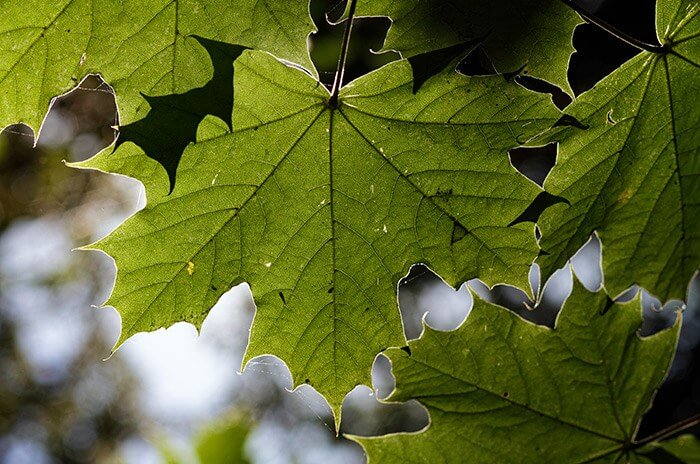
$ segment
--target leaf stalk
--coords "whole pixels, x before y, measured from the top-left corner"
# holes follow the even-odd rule
[[[647,43],[625,33],[614,26],[589,12],[578,4],[573,0],[559,0],[563,3],[578,13],[586,21],[598,27],[622,41],[638,49],[657,54],[664,54],[668,52],[668,47],[664,45],[656,45]]]
[[[633,442],[633,448],[638,448],[650,443],[660,441],[673,435],[696,425],[700,424],[700,414],[689,417],[682,421],[672,425],[639,441]]]
[[[353,20],[356,8],[357,0],[351,0],[350,6],[341,46],[337,69],[331,91],[331,95],[329,101],[329,106],[334,109],[338,104],[338,98],[344,75],[351,33],[353,24]]]

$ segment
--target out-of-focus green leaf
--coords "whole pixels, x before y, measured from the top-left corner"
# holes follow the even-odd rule
[[[248,425],[238,420],[230,420],[207,429],[199,435],[196,445],[196,453],[201,464],[245,464],[249,463],[245,451],[245,444],[249,430]]]
[[[245,445],[249,432],[249,424],[239,417],[234,416],[220,420],[198,433],[193,444],[196,457],[199,464],[249,464],[245,449]],[[168,464],[185,464],[191,461],[184,460],[172,447],[164,437],[160,437],[156,441],[162,459]]]

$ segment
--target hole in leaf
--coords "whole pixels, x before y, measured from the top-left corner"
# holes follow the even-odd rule
[[[112,89],[100,76],[91,74],[87,76],[71,91],[55,99],[41,129],[39,145],[49,148],[58,148],[67,146],[71,160],[83,160],[93,155],[113,142],[116,135],[114,127],[117,123],[117,113],[115,99]]]
[[[378,355],[375,359],[372,369],[372,384],[378,398],[383,399],[387,398],[391,393],[395,387],[395,380],[391,371],[391,363],[387,357],[383,355]]]
[[[422,331],[422,318],[426,317],[426,323],[434,329],[447,331],[456,329],[463,322],[471,307],[471,296],[467,288],[463,284],[457,291],[452,288],[424,265],[414,265],[406,277],[399,283],[399,306],[404,324],[405,334],[408,339],[415,339],[419,337]]]
[[[662,305],[659,299],[650,294],[646,290],[642,290],[643,323],[639,332],[641,336],[649,336],[672,326],[676,318],[676,310],[684,308],[685,304],[679,300],[669,300],[666,304]]]
[[[639,50],[614,37],[596,26],[589,24],[582,24],[575,29],[573,37],[573,45],[576,50],[570,60],[568,75],[569,82],[576,96],[591,88],[599,81],[619,67],[623,63],[639,53]],[[591,5],[589,11],[629,35],[651,44],[657,44],[655,20],[656,14],[656,0],[622,0],[610,1],[597,1],[595,6]]]
[[[402,403],[380,403],[370,389],[365,386],[357,386],[345,399],[343,405],[341,432],[361,436],[373,436],[401,432],[417,432],[428,425],[429,417],[426,409],[415,400]]]
[[[641,289],[636,285],[633,285],[628,289],[621,293],[616,299],[616,301],[621,302],[621,303],[628,302],[635,298],[635,297]]]
[[[606,115],[606,119],[607,123],[611,125],[615,125],[616,123],[612,116],[613,116],[613,111],[611,108]]]
[[[418,431],[428,425],[429,419],[427,411],[416,400],[398,404],[382,404],[376,400],[388,398],[395,386],[395,380],[392,374],[390,361],[384,355],[378,355],[375,360],[372,369],[372,381],[374,393],[366,387],[356,387],[346,398],[343,405],[343,423],[340,427],[344,433],[350,433],[365,436],[380,435],[388,433]]]
[[[560,88],[548,82],[531,76],[520,75],[516,77],[516,82],[528,89],[540,93],[546,93],[551,95],[553,103],[560,109],[563,109],[572,102],[572,98]]]
[[[509,309],[525,319],[534,323],[550,327],[554,327],[558,313],[572,289],[572,277],[568,265],[556,271],[539,290],[540,275],[539,266],[533,265],[530,276],[530,282],[536,295],[539,295],[538,302],[531,301],[521,289],[505,285],[496,285],[490,290],[484,283],[477,279],[470,280],[469,284],[479,296],[485,300]],[[600,245],[597,235],[593,234],[587,243],[572,257],[572,266],[577,277],[589,291],[596,291],[602,284]]]
[[[557,146],[554,142],[541,147],[521,147],[513,149],[509,151],[509,157],[512,165],[522,174],[539,185],[543,186],[545,179],[555,164],[557,153]]]
[[[597,291],[603,284],[603,278],[601,260],[601,245],[597,234],[592,234],[590,238],[574,255],[571,259],[571,263],[574,271],[579,281],[583,284],[585,288],[592,292]]]

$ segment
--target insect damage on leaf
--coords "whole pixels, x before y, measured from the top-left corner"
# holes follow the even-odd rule
[[[440,332],[426,327],[420,340],[409,342],[410,351],[394,348],[383,352],[392,362],[397,387],[387,401],[419,400],[429,411],[432,423],[421,432],[393,434],[382,437],[352,438],[364,447],[371,463],[461,463],[466,455],[470,461],[483,463],[522,462],[580,463],[585,462],[619,462],[620,458],[646,455],[646,449],[634,440],[638,425],[670,366],[680,330],[680,316],[673,327],[646,338],[640,338],[638,331],[641,324],[641,299],[638,295],[632,302],[614,305],[604,312],[609,297],[604,292],[590,293],[576,281],[573,291],[561,310],[554,330],[527,322],[510,311],[474,297],[474,306],[464,324],[454,332]]]

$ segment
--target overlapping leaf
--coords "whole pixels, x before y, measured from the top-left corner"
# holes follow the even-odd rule
[[[137,177],[147,186],[148,206],[95,246],[114,257],[120,271],[109,303],[122,314],[122,341],[137,332],[187,321],[199,326],[214,302],[236,283],[249,282],[258,307],[245,360],[270,353],[288,362],[295,384],[309,383],[328,398],[339,423],[342,399],[356,384],[368,382],[375,353],[405,343],[396,301],[397,284],[413,263],[424,262],[453,286],[473,277],[527,287],[527,271],[538,250],[531,224],[512,224],[541,191],[509,164],[506,151],[549,128],[559,115],[549,100],[499,78],[468,78],[447,70],[428,80],[415,95],[409,63],[402,59],[343,88],[338,106],[329,104],[328,93],[316,79],[280,61],[291,60],[313,71],[305,41],[312,29],[307,0],[166,0],[148,1],[62,0],[57,2],[0,0],[0,127],[22,121],[37,129],[51,98],[73,86],[85,74],[98,71],[116,91],[123,129],[117,151],[104,153],[81,166]],[[553,331],[527,324],[508,312],[479,301],[464,327],[449,335],[431,331],[412,345],[413,355],[392,348],[399,386],[394,399],[418,398],[429,407],[433,421],[428,431],[361,441],[375,461],[458,462],[467,454],[482,462],[549,460],[553,462],[612,461],[633,449],[641,463],[655,453],[693,453],[694,442],[636,449],[633,442],[638,422],[670,364],[679,326],[646,340],[636,337],[639,318],[627,305],[608,306],[605,294],[590,296],[578,285]],[[547,190],[572,202],[555,206],[541,216],[544,275],[561,266],[595,229],[603,238],[606,284],[612,295],[637,282],[663,298],[684,296],[685,285],[700,263],[700,111],[694,101],[698,91],[698,3],[690,0],[669,0],[660,5],[657,24],[666,49],[661,54],[642,53],[573,105],[568,112],[590,128],[561,127],[536,142],[561,141],[559,163],[547,181]],[[500,72],[520,69],[566,88],[566,70],[577,15],[556,1],[501,0],[497,2],[361,0],[359,15],[388,15],[394,21],[385,45],[410,57],[482,38],[484,49]]]
[[[687,434],[659,443],[652,443],[639,451],[639,455],[636,461],[642,464],[695,464],[700,463],[700,440],[693,435]]]
[[[148,110],[141,95],[164,95],[181,93],[204,84],[211,78],[212,67],[204,50],[191,35],[195,35],[236,45],[261,48],[313,70],[307,49],[306,37],[315,29],[308,12],[308,0],[152,0],[147,1],[135,0],[0,0],[0,128],[23,121],[37,131],[52,98],[71,89],[87,73],[100,73],[116,91],[122,124],[126,124],[142,118]]]
[[[660,41],[668,46],[663,54],[643,52],[628,62],[571,105],[566,111],[589,128],[567,127],[547,136],[560,142],[557,163],[544,184],[547,192],[567,198],[572,205],[559,204],[545,211],[538,222],[543,235],[540,244],[545,254],[538,261],[546,277],[559,267],[597,230],[603,245],[603,267],[607,290],[615,296],[633,284],[639,284],[664,300],[672,298],[684,299],[688,282],[700,265],[700,106],[696,103],[700,92],[700,5],[693,0],[661,1],[658,7],[658,28]]]
[[[468,0],[409,0],[405,1],[383,0],[359,0],[357,6],[357,16],[389,16],[393,21],[383,48],[397,50],[406,58],[484,37],[483,46],[498,72],[514,72],[525,66],[525,72],[549,81],[568,91],[567,72],[569,57],[573,51],[572,38],[573,30],[581,21],[577,14],[557,0],[545,0],[534,3],[527,0],[474,1]]]
[[[389,399],[399,401],[417,399],[428,408],[431,424],[422,432],[397,434],[371,438],[355,438],[367,451],[370,463],[549,462],[554,463],[619,462],[642,451],[633,443],[638,425],[671,363],[680,327],[680,316],[674,327],[647,338],[637,336],[641,321],[640,297],[627,304],[613,304],[603,291],[592,295],[578,281],[561,311],[554,330],[529,323],[507,310],[475,298],[474,306],[463,326],[454,332],[444,333],[427,328],[420,339],[409,343],[410,351],[391,349],[385,353],[392,362],[397,387]]]
[[[410,66],[405,60],[394,62],[343,88],[338,109],[328,107],[328,92],[314,79],[265,53],[247,51],[235,62],[234,132],[217,118],[209,117],[200,126],[197,143],[186,149],[171,196],[160,187],[167,182],[158,167],[125,151],[102,154],[84,166],[135,176],[145,183],[149,197],[148,206],[95,246],[114,257],[119,271],[110,303],[121,312],[123,324],[122,340],[139,331],[151,330],[183,320],[199,324],[222,293],[243,280],[249,282],[258,307],[246,358],[273,353],[288,363],[296,385],[307,381],[328,398],[337,415],[343,398],[357,383],[368,383],[374,355],[385,347],[405,344],[396,298],[397,284],[415,262],[426,263],[453,285],[476,276],[490,283],[506,281],[526,287],[528,268],[538,251],[531,223],[508,227],[541,190],[511,167],[506,150],[549,127],[560,116],[546,96],[532,93],[500,77],[470,78],[449,71],[432,78],[413,96]]]

